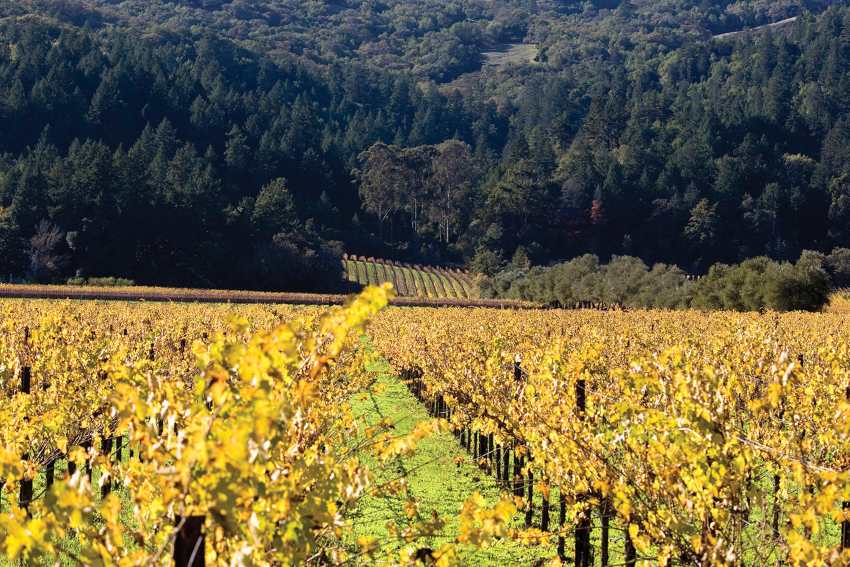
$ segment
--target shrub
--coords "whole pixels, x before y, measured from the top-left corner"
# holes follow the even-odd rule
[[[471,272],[488,276],[492,276],[496,275],[503,265],[503,261],[501,255],[485,247],[479,247],[469,265],[469,268]]]
[[[832,278],[833,283],[836,287],[843,288],[850,287],[850,249],[846,248],[835,248],[826,259],[826,266]]]
[[[77,276],[67,279],[67,285],[78,286],[116,287],[130,287],[135,285],[135,281],[130,279],[114,277],[96,277],[86,278]]]
[[[767,297],[769,306],[773,309],[781,311],[799,310],[818,311],[828,302],[832,287],[831,279],[825,268],[822,255],[804,251],[797,263],[793,266],[787,263],[781,265],[768,285]]]
[[[791,311],[795,310],[818,311],[828,302],[831,289],[831,279],[825,268],[822,254],[804,252],[796,264],[776,262],[764,257],[750,259],[736,266],[715,265],[710,270],[708,276],[699,281],[694,287],[691,306],[701,309],[720,309],[740,311],[751,311],[769,309],[780,311]]]
[[[752,258],[734,266],[719,264],[712,266],[706,276],[693,283],[679,267],[659,263],[651,268],[638,258],[622,256],[613,258],[609,264],[603,265],[596,256],[586,255],[547,268],[537,267],[524,271],[512,266],[488,279],[484,288],[490,296],[520,299],[569,308],[581,303],[598,303],[629,308],[654,308],[677,309],[691,307],[706,310],[756,311],[767,309],[782,311],[800,310],[819,311],[829,299],[831,283],[826,267],[826,256],[806,251],[796,264],[775,262],[765,257]]]
[[[609,264],[603,266],[595,255],[584,255],[569,261],[546,268],[536,267],[524,273],[514,270],[502,271],[492,279],[492,286],[497,295],[510,281],[510,289],[500,295],[557,306],[572,307],[580,303],[594,303],[639,308],[647,307],[674,308],[686,306],[688,281],[684,272],[674,266],[659,264],[650,269],[638,258],[623,256],[613,258]]]

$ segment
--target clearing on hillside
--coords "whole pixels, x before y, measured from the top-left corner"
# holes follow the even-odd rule
[[[488,51],[482,53],[483,63],[483,67],[503,67],[510,64],[532,64],[537,63],[537,58],[540,50],[536,44],[515,43],[511,44],[503,44],[492,50]]]

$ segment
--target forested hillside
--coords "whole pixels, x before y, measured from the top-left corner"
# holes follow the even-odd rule
[[[534,0],[308,0],[22,0],[3,9],[9,14],[41,13],[80,25],[84,23],[92,27],[130,26],[149,34],[166,33],[189,34],[215,33],[273,57],[295,56],[322,66],[336,61],[358,61],[384,69],[408,71],[420,78],[443,82],[481,67],[483,51],[514,41],[540,44],[542,61],[551,63],[558,68],[589,62],[615,41],[628,49],[645,43],[676,47],[686,40],[759,26],[808,11],[817,11],[837,2],[826,0],[721,0],[698,2],[683,0]]]
[[[825,251],[850,244],[850,14],[845,1],[602,1],[588,2],[456,0],[452,2],[374,1],[183,1],[29,0],[0,6],[0,275],[58,280],[74,274],[126,276],[145,283],[307,289],[337,280],[342,251],[422,262],[466,262],[475,269],[492,273],[518,253],[538,265],[593,252],[601,258],[627,254],[701,273],[716,261],[732,262],[758,255],[794,261],[805,248]],[[718,35],[794,17],[798,21],[774,30],[714,39]]]
[[[0,122],[0,274],[31,272],[46,277],[80,269],[87,274],[123,274],[148,283],[312,288],[329,275],[338,280],[342,242],[355,248],[369,233],[351,222],[360,205],[350,173],[358,153],[384,136],[404,145],[440,142],[459,131],[473,138],[473,117],[463,106],[419,89],[407,78],[354,67],[337,68],[319,76],[297,62],[276,64],[212,36],[195,40],[176,37],[140,40],[130,31],[112,30],[99,33],[43,21],[7,19],[0,28],[0,82],[3,101]]]

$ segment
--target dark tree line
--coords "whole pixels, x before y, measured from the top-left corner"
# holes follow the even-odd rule
[[[162,284],[319,289],[334,281],[341,251],[429,262],[456,262],[494,274],[518,254],[537,266],[585,255],[639,257],[648,264],[677,265],[691,274],[705,274],[714,263],[735,264],[756,256],[795,263],[803,251],[850,247],[850,9],[821,2],[642,2],[585,3],[446,2],[414,29],[416,6],[400,0],[379,11],[355,2],[305,15],[305,25],[346,44],[323,51],[281,22],[250,35],[242,10],[265,5],[267,16],[293,8],[289,2],[190,5],[202,22],[190,33],[182,28],[172,1],[149,3],[154,25],[144,30],[122,4],[27,2],[5,7],[0,25],[0,274],[47,279],[109,275]],[[541,48],[540,63],[484,72],[472,89],[437,84],[418,71],[432,32],[451,28],[463,45],[489,49],[493,41],[536,41]],[[717,40],[710,35],[800,14],[798,22],[781,30]],[[382,38],[400,66],[365,56]],[[453,27],[472,22],[488,29],[488,40]],[[26,17],[29,13],[47,13],[59,19]],[[214,31],[216,21],[226,23],[227,34]]]
[[[334,68],[319,74],[299,64],[279,65],[210,36],[199,39],[143,40],[129,32],[92,33],[83,29],[18,20],[0,27],[0,243],[0,274],[60,280],[71,275],[118,275],[144,282],[183,285],[320,289],[336,285],[343,245],[381,249],[382,243],[357,223],[361,204],[351,176],[359,155],[378,139],[408,146],[439,143],[455,135],[473,139],[475,129],[491,130],[458,101],[417,89],[410,79],[360,68]]]
[[[734,43],[713,41],[693,43],[647,61],[624,60],[627,54],[612,52],[622,64],[600,70],[592,81],[565,76],[540,79],[519,102],[498,171],[482,188],[490,206],[479,208],[470,228],[480,253],[508,260],[521,245],[536,264],[593,252],[601,257],[633,254],[651,262],[678,264],[691,273],[703,273],[715,262],[733,263],[762,254],[778,260],[795,260],[804,249],[825,250],[850,244],[850,195],[848,189],[850,134],[850,10],[833,8],[818,17],[806,16],[786,31],[739,38]]]
[[[594,255],[587,254],[566,262],[547,267],[530,268],[522,254],[516,256],[508,268],[481,282],[484,295],[526,300],[561,308],[588,307],[623,309],[686,309],[753,311],[820,311],[828,302],[835,282],[846,281],[850,273],[850,266],[846,262],[850,249],[838,249],[828,256],[806,250],[796,263],[775,261],[763,256],[749,259],[737,265],[715,264],[705,277],[695,278],[686,274],[678,267],[658,263],[650,268],[639,257],[615,256],[605,265]]]

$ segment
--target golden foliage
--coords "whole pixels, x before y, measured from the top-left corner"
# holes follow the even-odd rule
[[[618,524],[628,532],[640,556],[655,563],[682,562],[689,564],[756,564],[779,560],[798,565],[849,563],[850,553],[839,548],[838,525],[845,517],[844,502],[850,501],[849,448],[850,329],[839,315],[652,312],[529,312],[390,309],[370,329],[375,344],[397,370],[419,369],[429,396],[441,396],[452,409],[452,424],[494,435],[497,443],[512,443],[531,454],[526,466],[564,495],[572,521],[606,501],[612,503]],[[576,406],[579,390],[586,396],[584,412]],[[521,379],[516,381],[514,361],[521,361]]]
[[[362,537],[357,548],[342,545],[348,514],[370,487],[371,475],[359,458],[366,449],[385,462],[411,451],[418,440],[446,426],[438,421],[421,423],[410,436],[391,438],[386,425],[373,428],[359,446],[351,447],[359,429],[347,400],[371,384],[360,339],[368,320],[386,306],[392,288],[370,288],[346,306],[325,312],[317,308],[222,307],[77,304],[15,301],[0,304],[0,385],[6,397],[0,411],[0,479],[6,479],[8,507],[0,516],[0,548],[7,559],[31,563],[61,558],[82,564],[127,565],[169,563],[175,536],[186,517],[205,516],[206,560],[214,564],[288,565],[344,563],[354,555],[364,557],[381,553],[379,543]],[[25,509],[17,505],[17,492],[7,489],[35,476],[46,464],[65,455],[76,464],[76,472],[57,483]],[[121,461],[103,440],[120,437],[136,455]],[[18,393],[24,367],[32,371],[31,393]],[[472,526],[468,531],[483,543],[495,531],[490,520],[479,535]],[[85,467],[99,471],[99,486],[91,486]],[[450,547],[442,551],[444,564],[453,556]],[[106,485],[120,487],[120,492],[100,491]]]

